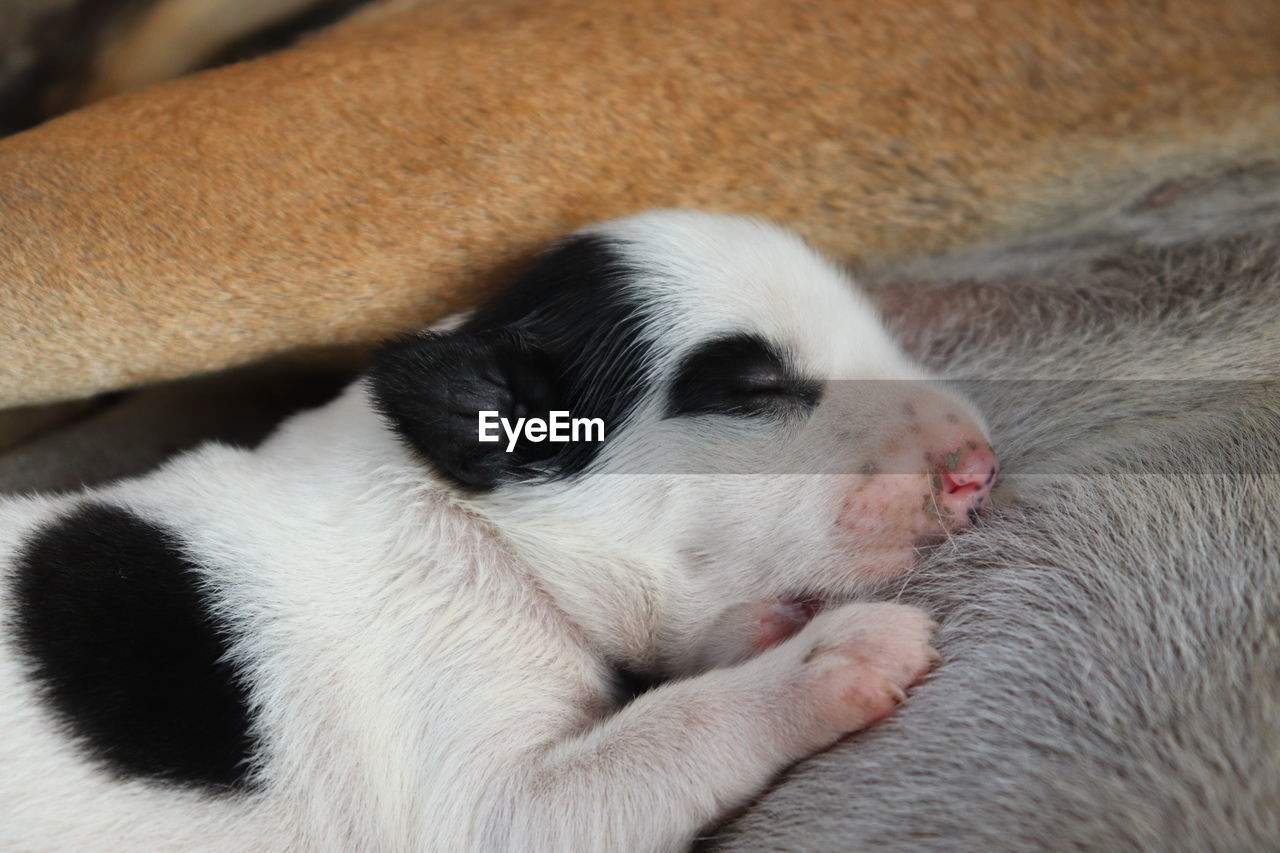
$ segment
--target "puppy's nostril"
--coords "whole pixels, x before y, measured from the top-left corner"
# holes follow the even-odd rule
[[[968,442],[957,449],[938,457],[942,462],[931,470],[933,490],[932,499],[944,513],[945,519],[950,519],[953,525],[964,526],[974,523],[994,480],[998,475],[998,462],[991,448],[979,445],[977,450],[964,448],[973,442]]]
[[[940,471],[940,478],[943,492],[947,494],[953,494],[965,489],[977,489],[979,485],[979,478],[974,475],[955,474],[944,467]]]
[[[968,454],[963,458],[958,451],[943,457],[943,463],[938,470],[938,482],[941,492],[948,495],[967,490],[985,491],[995,478],[997,471],[997,466],[993,464],[988,466],[987,471],[983,472],[981,466],[987,460],[976,458],[977,454]]]

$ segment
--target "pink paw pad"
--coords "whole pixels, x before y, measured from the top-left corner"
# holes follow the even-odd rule
[[[843,733],[860,730],[888,716],[906,697],[906,691],[941,661],[930,642],[936,627],[926,614],[916,608],[889,604],[847,605],[829,614],[827,637],[819,642],[805,659],[805,664],[816,672],[815,710],[819,719]]]

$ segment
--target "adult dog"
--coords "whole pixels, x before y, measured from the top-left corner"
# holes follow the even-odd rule
[[[733,4],[654,0],[604,4],[579,0],[438,0],[373,4],[331,29],[279,54],[112,98],[0,142],[0,406],[65,398],[247,362],[271,353],[322,344],[370,342],[475,303],[538,245],[579,225],[652,207],[681,206],[762,215],[788,224],[837,257],[872,260],[944,248],[1063,215],[1123,182],[1166,169],[1169,158],[1227,157],[1274,140],[1279,123],[1280,25],[1271,2],[1185,2],[1154,12],[1144,2],[1049,3],[876,0],[851,6],[839,0],[750,0]]]

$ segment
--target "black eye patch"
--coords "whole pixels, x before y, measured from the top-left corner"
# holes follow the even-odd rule
[[[781,354],[763,338],[755,335],[741,334],[712,341],[700,346],[686,357],[671,388],[668,406],[668,416],[719,414],[743,416],[776,416],[806,411],[816,406],[821,397],[821,383],[800,377],[790,370]]]

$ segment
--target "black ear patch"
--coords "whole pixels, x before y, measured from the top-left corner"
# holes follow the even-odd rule
[[[507,288],[454,331],[409,336],[387,344],[368,372],[375,402],[391,427],[409,444],[459,484],[476,492],[504,483],[529,478],[557,479],[581,473],[599,452],[603,442],[521,442],[508,454],[505,435],[496,443],[479,442],[479,411],[497,411],[502,418],[545,417],[552,409],[603,421],[606,442],[623,424],[643,394],[652,346],[641,338],[645,309],[630,286],[640,272],[623,260],[617,243],[596,235],[577,235],[550,248]]]
[[[405,440],[463,486],[474,489],[490,488],[497,483],[520,477],[533,464],[555,453],[554,444],[522,442],[509,453],[505,436],[496,444],[478,442],[478,412],[495,410],[503,418],[544,417],[558,405],[557,370],[549,357],[510,331],[422,335],[404,337],[385,346],[369,371],[378,407]]]
[[[757,335],[741,334],[710,341],[697,348],[684,359],[673,382],[668,402],[667,416],[718,414],[745,416],[782,415],[812,409],[821,399],[821,383],[802,378],[789,368],[783,356],[767,341]]]
[[[231,788],[245,786],[247,763],[253,752],[247,691],[227,655],[227,633],[212,613],[199,576],[171,532],[116,505],[87,504],[34,533],[17,558],[14,590],[16,639],[49,705],[93,756],[121,775],[157,778],[185,784]]]

